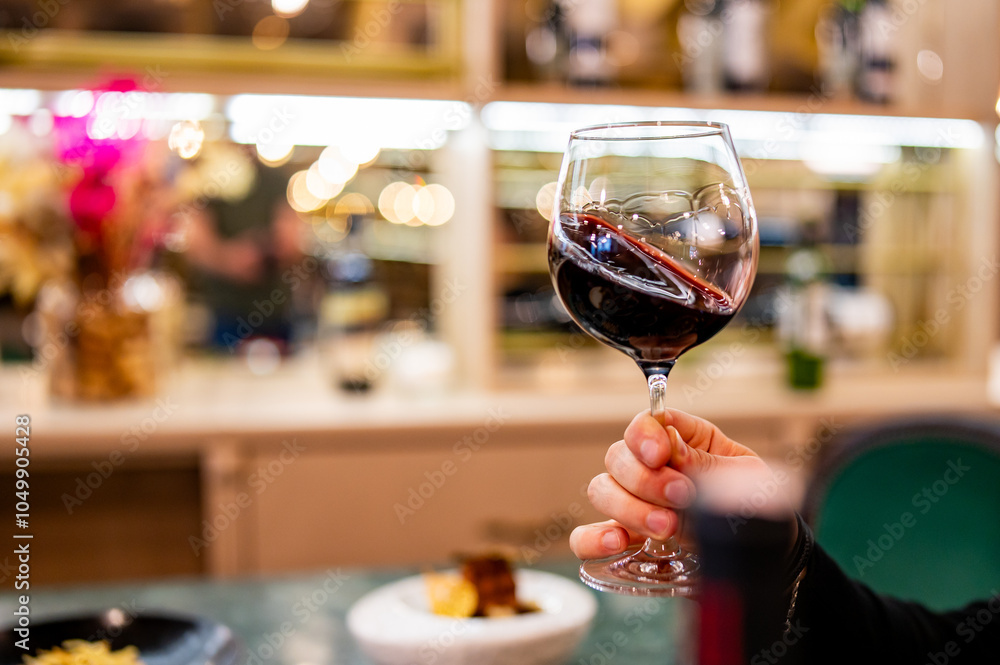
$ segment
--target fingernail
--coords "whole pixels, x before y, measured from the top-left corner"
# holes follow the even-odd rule
[[[659,510],[655,510],[650,512],[646,519],[646,524],[648,529],[655,534],[662,534],[668,527],[670,519],[666,511]]]
[[[686,507],[690,501],[690,494],[689,489],[686,483],[680,480],[676,480],[667,484],[664,490],[664,496],[671,504],[677,507]]]
[[[643,462],[648,466],[654,466],[656,463],[656,456],[658,451],[658,447],[655,441],[651,440],[646,440],[641,443],[639,451]]]
[[[611,530],[605,532],[601,537],[601,543],[604,548],[608,550],[617,551],[621,549],[621,539],[617,531]]]
[[[671,427],[669,432],[671,444],[676,450],[675,456],[680,459],[684,458],[688,454],[687,446],[675,428]]]

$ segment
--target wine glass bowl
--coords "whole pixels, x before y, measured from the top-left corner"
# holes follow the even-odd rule
[[[678,357],[723,329],[747,299],[755,275],[759,249],[756,218],[746,180],[727,127],[721,123],[645,122],[595,126],[573,132],[562,162],[548,238],[548,262],[555,290],[571,318],[594,338],[629,355],[645,373],[650,390],[651,412],[663,422],[665,380]],[[596,588],[640,595],[691,595],[697,566],[696,559],[673,541],[648,541],[642,550],[612,561],[584,562],[580,577]]]

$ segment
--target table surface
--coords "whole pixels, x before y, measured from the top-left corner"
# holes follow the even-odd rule
[[[229,581],[190,579],[140,584],[41,590],[30,592],[30,610],[34,625],[48,618],[85,615],[116,606],[127,612],[167,612],[206,617],[232,628],[247,652],[241,662],[259,662],[249,657],[255,653],[267,665],[372,665],[360,651],[346,628],[346,616],[351,605],[365,594],[382,585],[418,572],[410,569],[372,570],[337,568],[310,574]],[[685,644],[693,605],[688,600],[639,598],[594,592],[599,610],[590,633],[569,662],[581,665],[608,665],[612,663],[682,663],[678,645]],[[10,625],[17,598],[8,592],[0,597],[0,623]],[[568,561],[536,568],[575,578],[576,563]]]

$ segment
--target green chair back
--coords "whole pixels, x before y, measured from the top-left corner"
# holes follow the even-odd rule
[[[1000,424],[952,419],[930,419],[889,423],[848,434],[834,441],[816,469],[807,500],[807,514],[819,541],[848,575],[865,583],[877,592],[920,602],[939,610],[957,607],[1000,591]]]

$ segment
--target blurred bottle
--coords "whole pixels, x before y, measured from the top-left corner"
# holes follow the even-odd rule
[[[373,261],[363,250],[361,241],[364,219],[363,215],[350,215],[351,225],[346,237],[328,257],[324,266],[328,287],[319,307],[318,336],[321,356],[327,364],[335,384],[347,392],[366,392],[372,388],[373,380],[370,370],[370,364],[381,327],[386,321],[389,311],[389,298],[375,278]]]
[[[825,95],[840,98],[853,96],[858,73],[860,55],[859,10],[863,5],[863,0],[841,0],[827,6],[821,15],[816,27],[816,38],[819,60],[818,80]]]
[[[736,91],[762,91],[767,89],[769,82],[768,26],[771,9],[768,0],[726,0],[721,17],[724,28],[722,55],[723,75],[726,89]]]
[[[564,9],[560,0],[548,0],[536,25],[530,28],[525,37],[525,51],[534,68],[539,79],[551,81],[560,81],[565,80],[570,38]]]
[[[678,18],[677,29],[680,52],[675,59],[680,67],[685,90],[701,94],[712,94],[720,92],[723,86],[722,58],[725,27],[721,18],[723,4],[723,0],[685,0],[685,9]]]
[[[712,470],[698,479],[698,501],[691,512],[700,560],[701,592],[697,611],[696,664],[701,665],[756,665],[760,663],[778,663],[794,665],[798,662],[794,648],[802,633],[793,621],[791,629],[786,629],[790,599],[788,576],[791,544],[791,514],[782,490],[770,472],[741,471]]]
[[[780,331],[786,347],[787,375],[790,386],[796,389],[816,389],[822,385],[830,338],[830,329],[827,312],[827,305],[829,297],[829,265],[819,246],[819,225],[811,222],[804,224],[800,244],[789,256],[786,263],[787,295],[786,306],[781,314]]]
[[[892,101],[894,90],[895,66],[895,46],[892,11],[887,0],[867,0],[859,15],[859,30],[861,55],[858,73],[857,94],[861,99],[877,103],[888,103]]]
[[[567,69],[568,80],[571,85],[586,86],[603,86],[611,84],[616,79],[616,69],[608,56],[608,35],[618,27],[619,21],[617,0],[574,0],[562,3],[570,36]]]

